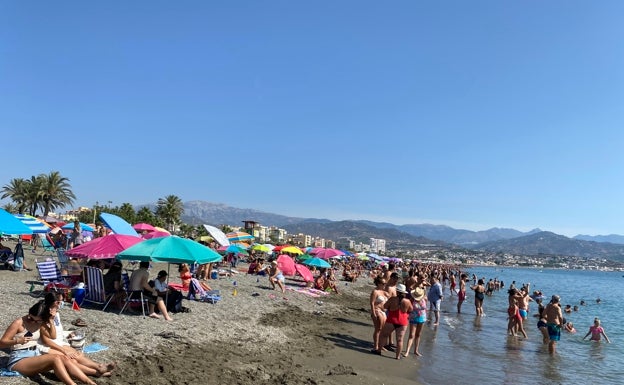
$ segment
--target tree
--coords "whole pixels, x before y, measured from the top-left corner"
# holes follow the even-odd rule
[[[137,221],[136,223],[137,216],[133,206],[129,203],[124,203],[118,208],[117,213],[118,217],[119,216],[128,222],[128,223],[133,224],[138,223]]]
[[[163,220],[165,224],[165,228],[170,231],[174,231],[176,225],[180,224],[180,218],[184,211],[183,203],[181,199],[174,195],[169,195],[164,198],[159,198],[157,204],[156,215]]]
[[[136,212],[136,223],[147,223],[156,226],[162,227],[163,225],[162,220],[156,216],[154,212],[147,206],[144,206]]]
[[[33,216],[35,216],[37,211],[40,206],[41,201],[41,188],[42,180],[41,176],[33,176],[27,181],[26,186],[26,192],[28,207],[28,213]]]
[[[37,177],[38,183],[40,205],[43,210],[43,215],[47,216],[49,212],[54,210],[57,208],[62,208],[68,205],[71,205],[76,197],[71,189],[68,178],[61,176],[58,171],[53,171],[46,175],[42,174]]]
[[[14,178],[7,185],[3,186],[2,190],[2,194],[0,197],[0,199],[10,198],[14,204],[17,213],[23,214],[29,206],[28,199],[28,187],[29,189],[28,181],[22,178]]]

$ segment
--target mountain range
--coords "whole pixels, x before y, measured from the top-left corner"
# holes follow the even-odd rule
[[[496,228],[480,231],[457,229],[444,225],[420,224],[396,225],[391,223],[360,220],[331,221],[327,219],[292,217],[250,209],[235,208],[222,204],[203,201],[189,201],[184,203],[183,222],[194,225],[203,224],[238,226],[245,220],[253,220],[265,226],[276,226],[286,229],[290,234],[303,233],[337,241],[349,239],[367,244],[370,238],[378,238],[385,239],[389,247],[406,247],[425,244],[437,246],[453,247],[458,246],[470,249],[528,255],[548,254],[553,255],[564,255],[582,257],[597,257],[620,260],[624,258],[624,236],[617,235],[599,236],[578,235],[572,238],[541,230],[537,228],[527,232],[506,228]]]

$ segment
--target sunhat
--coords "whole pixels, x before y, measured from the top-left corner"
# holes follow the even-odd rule
[[[278,264],[277,261],[275,261],[275,260],[270,263],[276,265]]]
[[[407,294],[406,286],[403,284],[398,284],[396,288],[396,291],[400,293]]]
[[[424,289],[417,287],[416,289],[411,292],[413,293],[411,293],[414,300],[419,301],[423,299],[425,294]]]

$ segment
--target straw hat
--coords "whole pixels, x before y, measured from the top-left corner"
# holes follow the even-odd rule
[[[396,286],[396,290],[398,293],[407,294],[406,286],[403,284],[399,284]]]
[[[417,287],[416,289],[411,292],[412,296],[415,301],[420,301],[424,298],[425,294],[425,292],[423,288]]]

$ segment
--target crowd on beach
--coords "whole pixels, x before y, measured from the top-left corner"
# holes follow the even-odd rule
[[[393,352],[396,359],[408,357],[412,348],[414,356],[421,356],[420,339],[424,324],[429,322],[435,327],[439,326],[441,305],[447,288],[450,296],[457,296],[457,313],[462,313],[462,306],[468,297],[468,290],[473,292],[475,313],[479,317],[485,316],[483,305],[485,298],[505,288],[505,283],[494,278],[488,280],[472,275],[455,265],[433,264],[391,263],[372,269],[370,275],[375,286],[370,295],[370,312],[374,328],[372,353],[378,355],[385,351]],[[560,340],[562,331],[576,333],[574,325],[566,320],[564,314],[578,311],[579,307],[568,305],[562,309],[559,295],[553,294],[548,304],[543,305],[544,295],[539,291],[530,291],[530,283],[524,284],[518,289],[514,280],[507,289],[508,299],[508,318],[507,333],[511,336],[521,336],[528,338],[524,325],[529,318],[529,302],[536,302],[538,306],[537,313],[533,315],[538,319],[537,326],[543,337],[543,341],[552,355],[556,352],[556,344]],[[592,341],[600,341],[603,337],[606,342],[610,342],[599,319],[595,318],[583,340],[590,336]],[[404,345],[404,338],[407,332],[408,338]],[[583,300],[580,305],[586,305]]]

